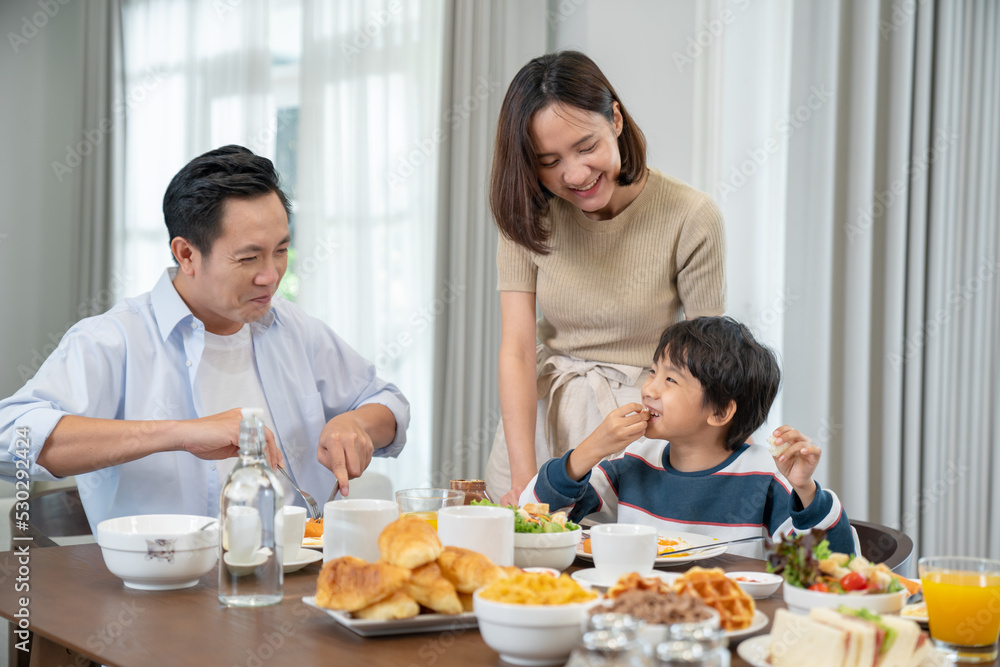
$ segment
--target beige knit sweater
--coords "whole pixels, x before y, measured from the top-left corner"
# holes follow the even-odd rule
[[[534,292],[542,315],[538,322],[537,338],[556,353],[599,362],[649,366],[663,328],[685,316],[720,315],[725,311],[725,242],[722,215],[709,196],[652,168],[641,193],[621,214],[606,221],[587,220],[580,209],[559,198],[550,199],[551,253],[544,256],[530,252],[500,235],[497,257],[499,291]]]

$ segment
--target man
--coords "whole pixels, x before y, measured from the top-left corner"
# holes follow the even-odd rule
[[[217,515],[221,486],[237,455],[240,407],[264,407],[269,461],[283,464],[300,486],[317,498],[326,498],[334,488],[348,496],[350,479],[360,476],[373,456],[396,456],[404,446],[409,404],[396,387],[376,377],[375,369],[324,324],[274,294],[287,267],[289,205],[271,161],[238,146],[225,146],[194,159],[173,178],[164,196],[163,209],[176,267],[168,268],[150,293],[121,302],[105,314],[77,322],[32,379],[13,396],[0,402],[0,473],[11,479],[26,464],[34,481],[75,475],[91,527],[107,518],[134,514],[165,513]],[[286,488],[286,500],[302,504],[298,496]]]

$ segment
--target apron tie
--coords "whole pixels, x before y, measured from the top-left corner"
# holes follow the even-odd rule
[[[610,382],[633,386],[646,369],[642,367],[585,360],[561,355],[552,355],[545,359],[539,367],[537,384],[538,396],[548,398],[545,421],[545,429],[548,442],[553,443],[555,426],[552,421],[552,407],[556,402],[556,396],[559,390],[570,381],[578,377],[583,377],[594,393],[597,405],[603,419],[612,411],[619,407],[611,387]],[[574,447],[580,443],[567,443]]]

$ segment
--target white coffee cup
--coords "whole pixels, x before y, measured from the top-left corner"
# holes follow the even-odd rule
[[[384,528],[399,517],[398,505],[393,501],[374,499],[341,499],[327,502],[324,507],[323,551],[324,562],[348,555],[363,559],[367,562],[374,562],[379,559],[378,538]]]
[[[602,580],[615,581],[622,575],[631,572],[637,572],[644,575],[653,569],[657,552],[657,530],[652,526],[637,524],[600,524],[590,528],[591,549],[597,574]]]
[[[261,546],[261,522],[258,510],[253,507],[235,505],[227,508],[226,517],[225,546],[228,551],[230,562],[239,563],[244,563],[252,561],[255,553]]]
[[[443,507],[438,512],[438,535],[443,545],[461,547],[481,553],[489,558],[495,565],[506,566],[513,566],[514,552],[514,513],[508,508],[470,505],[462,506]]]
[[[297,559],[300,551],[305,532],[306,516],[306,508],[285,505],[283,509],[283,561],[289,562]]]

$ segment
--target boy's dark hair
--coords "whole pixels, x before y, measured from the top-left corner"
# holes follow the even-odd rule
[[[229,198],[249,199],[275,192],[290,216],[290,203],[279,185],[279,177],[271,161],[241,146],[228,145],[210,151],[192,160],[173,177],[164,195],[163,212],[170,239],[181,237],[187,240],[205,256],[209,255],[214,241],[222,234],[221,219],[225,200]]]
[[[597,113],[613,124],[613,103],[618,103],[623,122],[623,129],[617,141],[621,159],[621,168],[617,183],[623,187],[641,181],[646,171],[646,139],[609,81],[594,61],[578,51],[562,51],[533,58],[516,74],[507,91],[499,113],[490,180],[489,202],[498,228],[508,238],[529,251],[544,255],[550,252],[548,243],[551,232],[543,220],[548,212],[549,201],[554,195],[542,185],[537,175],[537,160],[529,129],[533,115],[550,105],[557,104]]]
[[[655,363],[667,356],[674,367],[686,369],[703,387],[705,405],[718,414],[723,413],[731,401],[736,402],[736,411],[730,422],[726,438],[726,448],[731,451],[737,449],[765,421],[780,384],[781,374],[774,352],[755,340],[748,328],[730,317],[702,317],[692,320],[682,321],[667,328],[662,335],[653,358]]]

